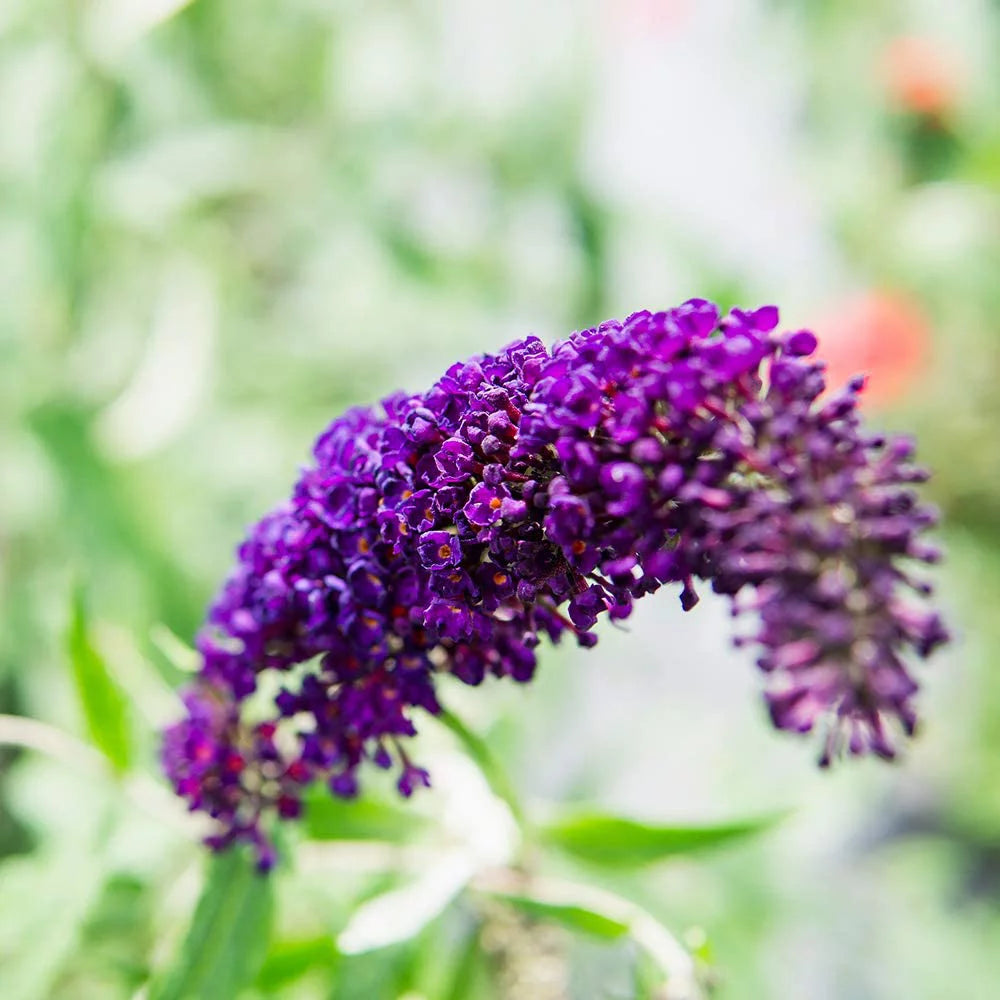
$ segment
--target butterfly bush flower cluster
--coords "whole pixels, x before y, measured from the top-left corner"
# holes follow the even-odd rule
[[[419,710],[440,713],[434,681],[445,672],[473,687],[490,675],[530,681],[542,638],[593,646],[598,618],[626,619],[638,598],[675,584],[685,611],[695,606],[702,584],[732,598],[734,613],[752,622],[736,642],[755,647],[771,718],[781,730],[821,732],[823,764],[845,752],[892,758],[900,735],[913,732],[915,683],[903,655],[926,656],[947,637],[939,617],[924,601],[930,589],[912,570],[939,557],[923,537],[936,518],[912,488],[925,479],[906,439],[885,439],[864,430],[857,409],[861,378],[829,397],[809,331],[778,333],[775,307],[721,314],[709,301],[693,300],[664,313],[641,312],[573,335],[548,349],[534,336],[451,368],[428,392],[389,397],[374,407],[350,410],[321,435],[291,497],[252,529],[198,639],[201,674],[185,695],[186,717],[166,732],[162,760],[179,796],[218,820],[213,847],[244,839],[256,845],[261,868],[274,862],[265,828],[270,816],[298,817],[307,785],[323,782],[335,796],[354,796],[361,764],[394,770],[404,797],[430,780],[405,748]],[[263,713],[253,696],[265,675],[279,679],[277,695]]]

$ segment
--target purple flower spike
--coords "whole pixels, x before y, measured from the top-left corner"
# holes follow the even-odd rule
[[[754,622],[737,644],[755,646],[770,715],[776,727],[800,734],[820,729],[824,766],[843,753],[892,757],[916,724],[911,656],[925,657],[948,638],[942,621],[925,602],[931,588],[912,569],[940,558],[924,537],[937,518],[913,490],[928,474],[912,464],[913,444],[866,433],[856,407],[863,378],[828,398],[812,332],[780,332],[774,306],[721,315],[712,303],[694,299],[673,310],[635,315],[574,334],[548,350],[535,337],[453,367],[424,394],[391,396],[375,407],[350,410],[322,433],[290,499],[260,521],[240,548],[236,568],[218,593],[198,642],[204,665],[185,699],[186,716],[165,732],[163,766],[180,797],[218,821],[211,847],[251,842],[264,869],[275,863],[266,825],[301,814],[306,787],[319,782],[341,798],[357,795],[362,761],[397,771],[397,787],[404,797],[431,782],[428,773],[411,762],[402,743],[415,734],[415,709],[437,714],[436,676],[446,672],[471,686],[491,675],[527,682],[534,674],[540,636],[556,642],[570,632],[582,647],[594,646],[598,618],[625,619],[639,598],[674,583],[685,611],[698,604],[698,586],[709,585]],[[253,722],[242,706],[268,671],[282,674],[270,721]]]
[[[502,518],[501,510],[505,501],[509,496],[501,486],[491,486],[484,482],[476,485],[470,494],[469,499],[463,510],[470,523],[480,527],[484,527],[494,524]]]

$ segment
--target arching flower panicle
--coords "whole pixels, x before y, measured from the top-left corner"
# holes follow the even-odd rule
[[[162,759],[178,794],[221,824],[214,846],[249,839],[267,863],[273,856],[261,824],[266,815],[296,818],[305,786],[321,780],[336,796],[356,795],[361,763],[396,769],[404,796],[431,779],[408,757],[401,741],[414,734],[414,709],[438,713],[434,678],[443,672],[476,686],[489,674],[527,682],[534,674],[540,635],[557,642],[568,632],[589,648],[599,617],[626,618],[639,598],[675,582],[685,611],[696,605],[699,581],[734,599],[734,609],[757,622],[739,643],[755,645],[774,724],[797,733],[822,728],[824,764],[843,751],[892,757],[899,735],[913,732],[915,687],[904,654],[927,655],[947,637],[939,618],[925,603],[929,587],[912,576],[912,566],[938,558],[922,537],[937,517],[912,490],[927,474],[912,464],[912,445],[867,434],[857,412],[862,379],[824,400],[823,366],[811,358],[817,342],[809,331],[778,332],[777,309],[735,310],[723,317],[709,301],[692,300],[670,311],[640,313],[571,335],[548,350],[534,336],[452,368],[424,394],[390,396],[376,407],[352,409],[323,432],[288,501],[262,519],[239,549],[237,566],[215,600],[198,643],[204,661],[199,680],[187,697],[187,717],[166,733]],[[302,679],[281,688],[271,722],[251,724],[242,708],[266,671],[285,672],[310,663]]]

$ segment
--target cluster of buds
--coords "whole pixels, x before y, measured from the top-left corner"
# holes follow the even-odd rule
[[[163,763],[179,795],[219,821],[213,847],[244,839],[257,845],[262,868],[274,859],[262,819],[297,817],[305,787],[321,780],[336,796],[354,796],[361,763],[397,770],[399,791],[407,796],[430,778],[408,755],[404,741],[415,734],[414,709],[439,713],[434,681],[443,672],[476,686],[488,675],[530,681],[541,637],[593,646],[598,618],[625,619],[638,598],[676,583],[684,610],[694,607],[700,582],[733,599],[734,613],[753,613],[757,629],[737,642],[756,645],[772,719],[783,730],[822,730],[822,762],[844,751],[893,757],[898,735],[914,731],[914,683],[902,656],[908,650],[924,657],[947,637],[938,615],[924,606],[928,588],[909,568],[939,558],[922,537],[936,519],[911,488],[927,476],[911,463],[911,444],[865,433],[856,410],[862,379],[829,398],[811,332],[778,333],[775,307],[721,314],[709,301],[693,300],[667,312],[643,312],[575,334],[548,349],[534,336],[452,368],[426,393],[390,396],[375,407],[351,410],[324,431],[290,498],[252,529],[198,639],[203,669],[186,696],[187,716],[166,732]],[[246,704],[266,673],[283,681],[263,721],[253,721]]]

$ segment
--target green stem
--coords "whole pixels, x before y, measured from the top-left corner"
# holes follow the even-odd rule
[[[706,1000],[706,994],[700,983],[694,958],[667,927],[641,906],[608,890],[556,877],[526,876],[521,872],[509,869],[496,869],[476,875],[471,884],[472,888],[500,897],[526,897],[547,905],[562,906],[577,906],[592,911],[626,927],[631,937],[648,955],[667,980],[662,996],[664,1000]]]

